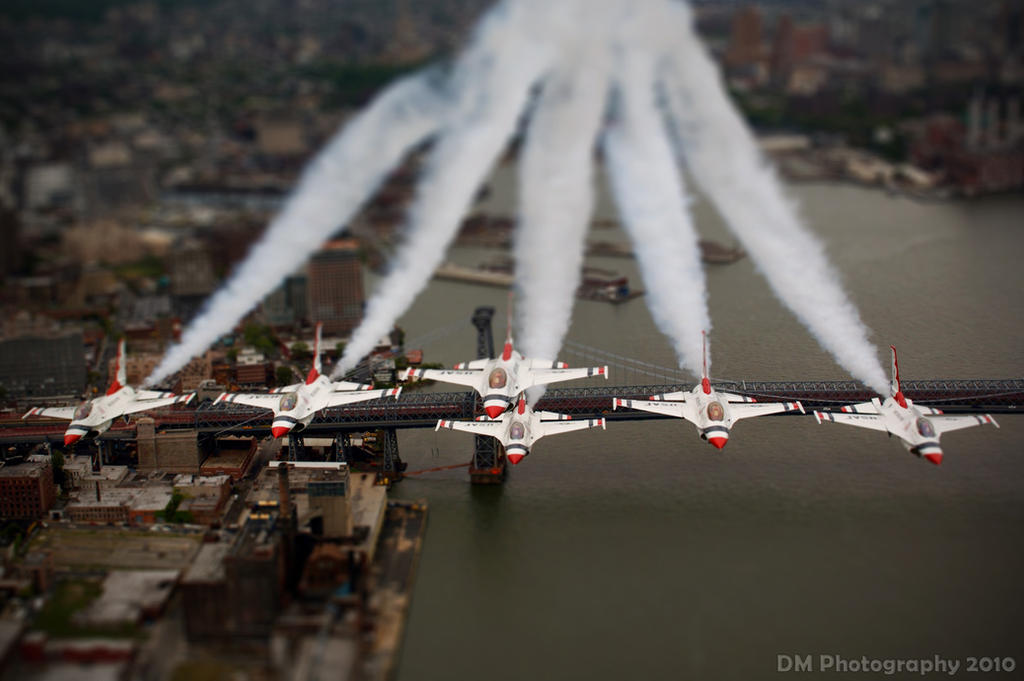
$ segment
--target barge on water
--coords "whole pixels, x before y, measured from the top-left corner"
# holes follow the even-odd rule
[[[630,286],[628,278],[611,271],[586,266],[583,270],[583,280],[575,293],[579,299],[613,303],[621,303],[643,295],[645,291]],[[475,268],[463,266],[448,262],[441,265],[435,272],[435,278],[505,288],[512,288],[514,284],[513,266],[511,262],[503,260],[481,264]]]

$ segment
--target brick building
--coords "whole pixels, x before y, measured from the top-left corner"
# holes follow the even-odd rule
[[[347,335],[358,325],[362,317],[364,298],[361,263],[358,254],[357,241],[350,239],[329,241],[309,262],[307,286],[308,312],[311,323],[322,322],[324,335],[331,334]]]
[[[125,523],[129,521],[130,504],[134,496],[132,491],[116,489],[101,491],[97,489],[95,495],[87,491],[79,499],[72,501],[65,507],[64,516],[75,522],[89,522],[102,524],[109,523]]]
[[[127,384],[134,386],[141,385],[144,379],[148,377],[160,362],[162,355],[157,353],[143,353],[131,352],[126,354],[125,361],[125,371]],[[117,370],[117,359],[116,354],[107,361],[107,386],[111,385],[116,378]]]
[[[42,517],[54,505],[56,498],[56,488],[54,484],[53,470],[49,462],[29,462],[10,466],[0,466],[0,518],[16,518],[33,519]]]
[[[181,580],[186,636],[193,641],[208,641],[212,639],[233,637],[253,639],[263,639],[269,635],[281,606],[285,591],[287,547],[283,534],[289,521],[279,518],[276,507],[267,506],[264,510],[250,514],[242,531],[232,541],[204,544]]]
[[[200,469],[203,476],[211,476],[226,475],[236,482],[246,474],[254,459],[258,448],[258,440],[254,438],[247,438],[231,436],[227,436],[217,439],[215,451],[204,460]]]
[[[186,430],[167,432],[157,432],[154,419],[147,417],[138,419],[136,429],[137,437],[138,471],[158,471],[174,473],[194,473],[199,471],[201,457],[198,445],[198,433],[194,430]]]

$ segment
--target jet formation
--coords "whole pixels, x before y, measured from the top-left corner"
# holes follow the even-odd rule
[[[572,368],[562,361],[524,357],[515,349],[510,324],[501,356],[456,364],[452,370],[410,369],[401,376],[405,380],[433,380],[472,387],[482,399],[484,413],[474,420],[438,420],[434,430],[451,429],[492,437],[500,442],[510,463],[519,464],[542,437],[596,427],[606,428],[605,418],[574,419],[571,415],[533,409],[526,396],[526,390],[566,380],[608,376],[608,366]],[[998,425],[990,414],[948,415],[936,408],[916,404],[902,393],[896,349],[892,346],[890,396],[832,410],[813,411],[818,423],[840,423],[881,431],[897,437],[908,451],[938,466],[944,457],[939,441],[942,433],[985,424]],[[727,443],[736,421],[757,416],[805,411],[800,402],[769,401],[759,402],[753,397],[714,389],[708,376],[705,339],[702,376],[692,390],[651,395],[645,400],[613,397],[611,409],[628,408],[691,421],[701,438],[720,451]],[[221,393],[215,403],[238,404],[273,411],[272,434],[276,439],[303,429],[324,409],[390,397],[399,398],[403,388],[374,389],[371,385],[341,380],[333,381],[322,373],[321,350],[322,324],[316,325],[313,365],[304,381],[263,393]],[[194,392],[178,395],[168,391],[139,389],[126,385],[124,340],[118,346],[115,378],[104,395],[84,401],[76,407],[37,407],[29,410],[22,418],[45,417],[69,420],[63,443],[70,446],[84,436],[97,436],[107,430],[116,418],[175,404],[188,404],[195,396]]]

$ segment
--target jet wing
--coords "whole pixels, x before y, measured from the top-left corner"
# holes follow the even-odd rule
[[[568,368],[568,364],[564,362],[542,359],[535,359],[528,359],[524,360],[527,366],[531,369],[563,369]]]
[[[297,383],[275,388],[270,391],[271,394],[276,394],[296,392],[304,383]]]
[[[802,405],[799,401],[795,402],[776,402],[754,403],[729,403],[729,413],[734,421],[754,417],[777,413],[796,411],[804,412]]]
[[[608,376],[608,366],[601,367],[579,368],[564,368],[530,369],[526,380],[519,384],[524,389],[540,385],[569,380],[603,375],[606,380]]]
[[[348,381],[336,381],[331,383],[332,390],[336,392],[341,391],[368,391],[372,389],[372,385],[359,383]]]
[[[436,431],[442,428],[452,429],[482,435],[486,435],[497,438],[500,440],[505,431],[505,425],[504,421],[472,421],[450,420],[439,420],[435,428]]]
[[[175,395],[154,399],[139,399],[127,405],[123,410],[123,414],[131,414],[157,408],[179,403],[186,404],[192,400],[195,396],[196,392],[191,392],[180,395]]]
[[[572,420],[572,417],[568,415],[549,411],[538,411],[533,413],[542,421],[553,421]]]
[[[840,423],[888,432],[883,418],[878,414],[851,413],[835,412],[827,412],[815,411],[814,416],[819,424],[826,422]]]
[[[538,439],[543,436],[550,436],[585,429],[597,427],[605,428],[605,418],[597,419],[564,420],[552,421],[542,421],[539,425],[539,433],[537,427],[534,428],[534,438]]]
[[[215,401],[215,403],[240,404],[247,406],[270,410],[276,410],[280,403],[282,398],[278,395],[266,394],[255,394],[233,393],[224,392]]]
[[[485,369],[490,359],[477,359],[467,362],[458,363],[454,367],[455,370],[477,370],[479,371]]]
[[[758,401],[756,399],[748,396],[735,394],[721,391],[716,391],[716,393],[720,399],[727,402],[731,405],[734,403],[754,403]]]
[[[135,391],[135,399],[140,400],[151,400],[169,397],[176,397],[175,393],[168,391],[139,389]]]
[[[26,419],[30,417],[37,416],[47,417],[66,420],[72,420],[77,407],[71,406],[66,407],[58,407],[34,408],[29,410],[22,418]]]
[[[877,398],[872,401],[850,405],[843,406],[840,410],[844,413],[859,414],[874,414],[876,415],[880,413],[880,403]]]
[[[325,407],[333,407],[392,396],[397,399],[402,389],[400,388],[393,388],[389,389],[367,390],[340,392],[332,392],[326,396],[326,403]]]
[[[975,426],[987,424],[991,424],[999,427],[994,418],[987,414],[981,415],[950,415],[932,416],[929,418],[936,428],[939,434]]]
[[[406,376],[406,380],[417,379],[427,379],[467,386],[475,388],[477,387],[483,374],[481,370],[454,370],[422,369],[416,370],[410,369]]]
[[[694,420],[690,406],[687,402],[672,401],[672,402],[648,400],[634,400],[617,398],[613,398],[613,409],[624,407],[646,411],[657,414],[678,418],[683,418],[692,422]]]
[[[685,391],[678,391],[667,393],[654,395],[650,397],[651,400],[658,401],[684,401],[688,399],[687,396],[692,393]]]

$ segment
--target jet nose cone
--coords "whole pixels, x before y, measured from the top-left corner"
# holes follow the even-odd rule
[[[935,465],[940,465],[942,460],[942,453],[931,453],[927,454],[924,454],[924,458],[930,462]]]
[[[525,455],[521,454],[508,454],[508,460],[514,465],[518,465]]]
[[[485,411],[489,418],[494,419],[498,418],[502,414],[504,410],[503,406],[498,405],[485,406]]]
[[[275,438],[280,438],[285,436],[290,432],[290,428],[281,426],[273,426],[271,430],[272,430],[272,436]]]
[[[64,437],[64,445],[67,446],[71,445],[81,439],[81,434],[75,433],[66,433]]]
[[[708,437],[708,442],[716,448],[720,450],[727,444],[728,438],[722,437],[720,436]]]

